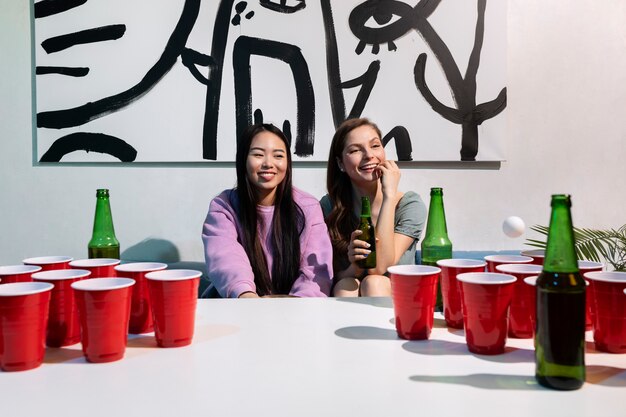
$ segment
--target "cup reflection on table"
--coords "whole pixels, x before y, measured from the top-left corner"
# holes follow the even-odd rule
[[[434,310],[436,302],[437,282],[442,269],[437,267],[421,265],[397,265],[388,268],[391,282],[392,297],[395,315],[395,324],[398,336],[403,339],[412,340],[419,340],[428,339],[432,330],[434,319]]]
[[[484,273],[464,273],[457,276],[460,288],[466,340],[470,352],[485,355],[492,355],[504,353],[508,330],[508,318],[510,305],[513,295],[514,286],[517,279],[513,275],[486,272]]]

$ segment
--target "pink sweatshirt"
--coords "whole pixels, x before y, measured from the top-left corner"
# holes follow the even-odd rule
[[[221,296],[235,298],[247,291],[256,292],[253,272],[247,255],[241,243],[243,236],[235,210],[231,203],[231,198],[237,199],[235,190],[226,190],[211,201],[202,234],[205,250],[205,256],[209,278]],[[332,247],[319,202],[313,196],[294,188],[294,200],[303,211],[305,224],[300,240],[301,257],[299,274],[290,291],[290,295],[302,297],[323,297],[329,295],[332,281]],[[271,275],[273,256],[268,249],[270,240],[271,226],[274,206],[257,206],[259,219],[261,226],[259,231],[262,247],[265,254],[269,270]]]

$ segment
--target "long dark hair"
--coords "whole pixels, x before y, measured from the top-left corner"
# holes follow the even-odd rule
[[[339,169],[338,161],[341,161],[347,137],[352,130],[362,126],[370,126],[377,132],[378,136],[382,138],[381,132],[377,125],[366,118],[358,118],[345,120],[337,129],[333,137],[330,148],[327,166],[327,191],[333,207],[326,220],[333,248],[335,270],[340,268],[339,260],[345,258],[350,242],[351,233],[357,229],[359,222],[354,212],[353,187],[348,174]]]
[[[304,227],[304,214],[293,198],[292,177],[292,160],[289,142],[281,130],[271,124],[256,124],[248,127],[240,137],[237,145],[236,162],[237,186],[235,191],[239,201],[235,205],[240,223],[243,231],[243,239],[242,244],[248,256],[254,275],[254,279],[258,295],[281,294],[289,294],[292,286],[299,274],[300,266],[300,236]],[[285,143],[287,159],[287,167],[284,180],[278,185],[275,196],[271,235],[271,247],[269,248],[273,255],[273,262],[271,278],[259,236],[259,221],[257,213],[258,193],[256,188],[249,182],[246,163],[251,143],[254,137],[265,130],[276,135]]]

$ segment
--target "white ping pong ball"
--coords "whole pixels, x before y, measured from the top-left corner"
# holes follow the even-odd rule
[[[525,229],[525,224],[523,220],[519,217],[515,216],[510,216],[503,221],[502,228],[504,234],[511,238],[515,238],[520,236],[524,233]]]

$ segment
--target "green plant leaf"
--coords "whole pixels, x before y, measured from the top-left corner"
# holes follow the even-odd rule
[[[620,271],[626,270],[626,224],[617,229],[611,229],[603,230],[574,227],[575,250],[579,259],[586,259],[598,262],[604,260],[612,265],[615,270]],[[547,244],[547,238],[549,231],[549,227],[538,225],[533,225],[530,229],[547,237],[545,241],[534,239],[527,239],[526,244],[529,246],[545,249]]]

